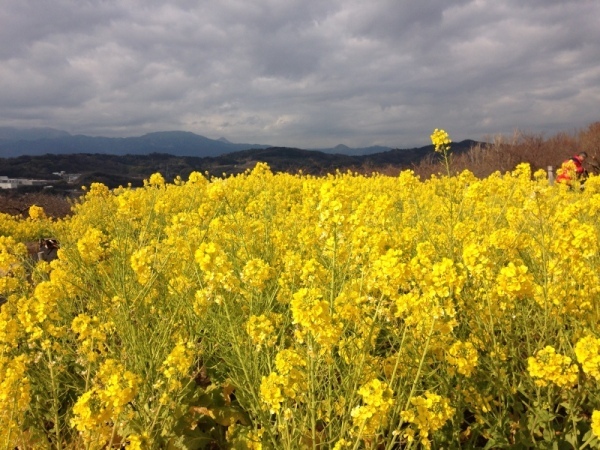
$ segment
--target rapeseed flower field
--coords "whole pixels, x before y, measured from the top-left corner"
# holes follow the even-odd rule
[[[272,173],[264,163],[239,176],[210,179],[197,172],[168,184],[160,174],[152,175],[141,189],[111,189],[93,183],[67,219],[50,219],[36,206],[27,219],[0,215],[0,293],[6,300],[0,311],[0,449],[190,449],[213,448],[253,449],[546,448],[600,448],[600,266],[599,245],[600,177],[590,177],[583,190],[549,185],[544,172],[532,173],[527,165],[480,180],[468,172],[451,175],[448,134],[438,129],[431,138],[447,163],[448,173],[423,180],[406,170],[397,177],[337,173],[322,177]],[[50,236],[60,240],[59,258],[49,263],[30,259],[24,242]]]

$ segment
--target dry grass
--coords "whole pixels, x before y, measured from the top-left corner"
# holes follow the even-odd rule
[[[43,207],[48,216],[56,218],[61,218],[67,216],[71,211],[71,200],[63,195],[54,194],[50,194],[42,192],[33,192],[21,193],[17,191],[8,190],[4,191],[0,191],[0,213],[3,213],[18,216],[27,217],[30,206],[35,205]]]
[[[489,139],[487,143],[475,146],[465,153],[452,156],[452,168],[454,172],[460,172],[467,169],[479,177],[486,177],[496,171],[505,172],[513,170],[519,163],[529,163],[534,171],[538,169],[547,169],[548,165],[558,169],[562,162],[580,151],[586,151],[590,158],[585,162],[590,173],[600,173],[600,122],[595,122],[585,129],[572,134],[560,133],[549,138],[537,135],[527,135],[516,131],[512,137],[498,136]],[[413,167],[417,174],[426,179],[433,174],[444,173],[445,169],[440,159],[436,155],[432,155]]]

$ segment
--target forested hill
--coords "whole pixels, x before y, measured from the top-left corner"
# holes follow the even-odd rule
[[[23,156],[11,158],[0,158],[0,175],[16,178],[56,179],[55,172],[77,173],[82,175],[76,184],[86,185],[92,182],[102,182],[111,187],[128,184],[139,185],[152,173],[161,172],[168,181],[179,175],[185,180],[192,171],[207,172],[212,175],[233,174],[242,172],[253,167],[258,162],[267,162],[273,172],[305,173],[319,175],[340,170],[374,171],[391,167],[398,168],[408,168],[419,163],[423,158],[434,153],[431,145],[425,147],[401,150],[397,149],[369,155],[355,156],[281,147],[245,150],[214,157],[198,157],[176,156],[160,153],[142,155],[74,154],[48,154],[37,156]],[[472,147],[477,142],[470,140],[466,140],[452,145],[453,154],[460,153]]]

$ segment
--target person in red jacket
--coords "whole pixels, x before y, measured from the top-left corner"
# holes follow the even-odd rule
[[[557,171],[557,176],[556,181],[570,185],[575,181],[583,182],[587,176],[587,172],[584,167],[583,164],[587,156],[587,152],[581,152],[565,161]]]

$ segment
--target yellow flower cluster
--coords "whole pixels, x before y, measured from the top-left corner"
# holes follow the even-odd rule
[[[127,450],[144,450],[150,447],[149,438],[146,432],[141,434],[132,434],[128,436],[128,443],[126,447]]]
[[[431,448],[431,442],[430,435],[434,432],[438,430],[454,415],[455,411],[449,404],[449,400],[441,396],[427,391],[423,396],[413,397],[410,401],[412,408],[401,412],[402,419],[408,423],[413,424],[415,428],[412,427],[405,431],[408,442],[414,441],[415,431],[418,432],[419,439],[424,448]]]
[[[303,394],[306,389],[307,378],[305,373],[306,361],[300,354],[293,350],[289,349],[285,349],[277,353],[275,363],[277,370],[276,372],[271,372],[267,377],[263,376],[260,386],[260,392],[262,401],[267,405],[272,413],[279,413],[283,402],[287,399],[294,401],[302,401]]]
[[[565,436],[583,446],[581,429],[598,426],[589,418],[600,397],[600,341],[595,334],[600,318],[600,177],[590,176],[582,192],[549,185],[543,173],[533,173],[527,164],[480,180],[468,172],[422,180],[409,170],[395,177],[338,172],[321,177],[273,173],[262,163],[252,170],[235,176],[212,179],[196,173],[170,184],[157,173],[142,188],[110,189],[94,183],[66,219],[54,220],[37,213],[36,219],[0,215],[0,417],[11,447],[34,448],[40,442],[70,448],[121,446],[155,448],[192,445],[200,434],[224,447],[230,444],[258,448],[393,448],[419,444],[439,448],[459,439],[465,449],[500,441],[535,449],[546,436]],[[31,259],[24,244],[42,236],[54,236],[62,243],[58,259],[49,264]],[[536,424],[536,408],[565,411],[565,420],[545,422],[546,429],[515,430]],[[431,139],[444,154],[450,144],[448,135],[439,129]]]
[[[81,346],[81,356],[88,362],[95,362],[99,355],[105,354],[106,329],[110,328],[110,324],[100,324],[98,317],[90,317],[84,314],[80,314],[72,321],[71,329],[76,333]]]
[[[81,395],[73,407],[73,417],[71,421],[71,426],[77,429],[81,434],[85,442],[93,448],[102,448],[110,441],[113,430],[120,426],[120,422],[124,416],[131,415],[132,411],[128,405],[133,401],[137,393],[141,378],[126,369],[115,360],[107,359],[102,364],[96,376],[94,387]]]
[[[497,287],[496,289],[499,297],[504,297],[509,301],[502,303],[501,307],[506,308],[507,306],[514,307],[513,300],[524,298],[532,295],[533,289],[533,278],[527,267],[520,261],[516,264],[511,261],[504,267],[500,271],[496,279]]]
[[[138,282],[143,285],[149,283],[152,278],[154,272],[153,265],[156,256],[155,255],[156,250],[151,246],[144,246],[133,253],[130,258],[131,266],[137,277]]]
[[[201,243],[198,249],[195,253],[195,259],[203,273],[203,277],[206,285],[204,291],[208,297],[213,298],[217,301],[221,301],[221,289],[230,292],[237,292],[239,285],[239,279],[235,277],[233,267],[224,250],[220,245],[214,242]]]
[[[159,187],[163,187],[165,184],[165,180],[163,176],[159,173],[153,173],[148,180],[144,180],[144,185],[146,186]]]
[[[578,361],[581,365],[584,372],[596,380],[600,380],[600,339],[593,336],[585,336],[576,343],[574,350]]]
[[[300,328],[297,337],[300,341],[304,340],[307,334],[318,344],[322,347],[321,352],[330,348],[338,342],[341,332],[341,326],[334,323],[330,310],[330,304],[322,299],[322,293],[317,289],[303,288],[294,293],[290,306],[294,324],[299,324]]]
[[[84,263],[89,264],[97,263],[104,254],[104,249],[103,247],[106,237],[101,231],[95,228],[89,228],[81,238],[77,241],[77,248]]]
[[[29,209],[29,217],[33,220],[37,220],[46,219],[47,217],[43,208],[36,205],[32,205]]]
[[[477,366],[478,358],[478,353],[474,345],[470,342],[456,341],[449,349],[446,356],[446,359],[456,370],[460,374],[470,377]]]
[[[592,431],[595,436],[600,438],[600,411],[596,410],[592,413],[591,427]]]
[[[358,390],[358,394],[362,397],[363,404],[354,408],[351,413],[353,421],[353,434],[364,437],[372,436],[381,428],[385,427],[389,419],[388,412],[394,403],[393,392],[386,383],[377,379],[373,379]]]
[[[250,316],[246,325],[246,330],[250,338],[260,351],[261,346],[271,346],[275,344],[277,337],[275,334],[275,327],[279,321],[279,317],[273,313],[268,316],[263,314],[258,316]]]
[[[29,406],[31,394],[30,380],[27,376],[27,370],[28,362],[26,357],[22,355],[12,359],[8,358],[4,355],[0,355],[0,405],[3,405],[0,409],[0,442],[6,445],[6,448],[12,448],[17,447],[21,437],[21,428],[24,424],[24,416]]]
[[[168,389],[171,391],[181,389],[182,385],[181,379],[187,374],[194,361],[195,355],[193,347],[180,340],[174,347],[163,363],[162,368],[162,372],[168,382]]]
[[[535,357],[528,357],[528,370],[530,375],[536,379],[535,383],[540,386],[546,386],[551,383],[561,387],[571,387],[577,382],[578,374],[578,368],[572,361],[570,357],[558,354],[552,346],[547,346],[536,353]]]
[[[264,290],[266,281],[272,278],[274,271],[266,262],[259,258],[255,258],[248,261],[242,270],[241,279],[247,286],[260,292]]]
[[[0,236],[0,295],[7,296],[17,291],[23,284],[26,273],[25,268],[22,263],[27,252],[25,245],[16,241],[15,239],[9,236]]]
[[[433,144],[436,152],[444,153],[448,151],[450,147],[451,141],[449,136],[447,132],[442,129],[438,129],[436,128],[430,137]]]

